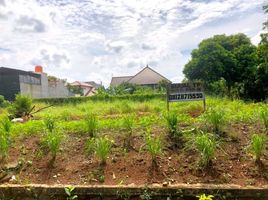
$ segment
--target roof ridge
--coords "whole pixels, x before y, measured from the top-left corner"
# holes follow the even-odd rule
[[[171,82],[171,81],[156,71],[147,65],[145,66],[147,67],[145,67],[131,78],[127,81],[130,81],[134,78],[139,74],[145,70],[147,68],[159,75],[165,79]]]

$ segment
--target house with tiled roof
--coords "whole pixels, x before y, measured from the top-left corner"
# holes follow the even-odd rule
[[[148,66],[147,66],[144,68],[134,76],[128,76],[112,77],[112,79],[110,85],[111,87],[115,87],[118,86],[124,82],[142,86],[146,86],[153,87],[157,86],[159,83],[159,82],[163,81],[172,82],[165,77]]]

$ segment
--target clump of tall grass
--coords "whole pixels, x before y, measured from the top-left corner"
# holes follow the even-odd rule
[[[12,124],[10,120],[6,114],[0,116],[0,153],[2,157],[2,160],[4,160],[7,156],[10,145],[11,144],[10,135]]]
[[[59,150],[61,141],[62,141],[62,134],[58,131],[54,130],[52,131],[48,131],[48,133],[44,135],[43,139],[43,143],[45,147],[47,147],[51,153],[52,157],[52,160],[50,161],[54,161]]]
[[[200,133],[195,137],[194,142],[194,149],[198,151],[200,155],[200,163],[202,167],[208,167],[211,163],[212,165],[212,160],[214,156],[216,148],[216,142],[213,136],[211,136],[207,133]]]
[[[4,114],[5,115],[1,115],[0,118],[0,127],[5,133],[10,134],[11,129],[12,125],[12,123],[8,117],[8,116]]]
[[[265,135],[261,134],[253,134],[251,138],[251,142],[249,147],[252,153],[254,153],[255,157],[255,159],[256,163],[260,163],[261,161],[260,159],[262,155],[265,148],[266,139]]]
[[[139,103],[136,109],[138,112],[150,112],[151,111],[151,107],[146,103],[141,103],[140,105]]]
[[[87,116],[86,114],[85,121],[85,125],[86,131],[89,135],[91,137],[95,137],[96,131],[97,131],[97,127],[98,123],[96,115],[92,114],[88,114]]]
[[[129,113],[133,112],[133,107],[127,102],[125,101],[120,104],[121,113],[126,114],[124,113]]]
[[[9,148],[10,146],[10,139],[8,134],[7,136],[7,134],[4,130],[0,129],[0,153],[2,158],[1,159],[2,161],[7,157]]]
[[[105,165],[112,146],[113,145],[113,141],[111,140],[106,136],[105,137],[95,138],[90,138],[87,142],[86,147],[88,152],[90,153],[94,152],[96,155],[100,160],[100,165]]]
[[[181,144],[182,137],[182,133],[178,128],[178,117],[176,113],[174,112],[168,112],[165,117],[166,122],[168,130],[169,136],[169,137],[173,142],[175,145],[176,146],[180,146]]]
[[[162,147],[163,147],[160,136],[155,136],[153,137],[150,130],[147,130],[146,134],[145,132],[145,142],[147,151],[150,153],[152,160],[152,164],[153,166],[157,166],[157,164],[156,160],[157,156],[161,154],[162,152]]]
[[[222,130],[225,123],[226,122],[225,117],[225,112],[224,114],[223,110],[215,109],[210,109],[205,115],[205,119],[206,121],[212,129],[215,134],[220,135],[221,135],[223,130]]]
[[[63,110],[61,114],[61,119],[65,120],[63,121],[67,121],[71,120],[71,112],[70,111],[66,109],[67,110]]]
[[[268,133],[268,107],[266,106],[267,107],[262,107],[260,113],[260,115],[266,130]]]
[[[51,116],[53,115],[46,115],[43,120],[45,127],[48,132],[52,132],[55,128],[55,118]]]
[[[124,147],[128,152],[132,146],[131,145],[132,137],[134,122],[134,117],[132,115],[128,115],[124,117],[123,116],[122,125],[122,126],[124,130]]]

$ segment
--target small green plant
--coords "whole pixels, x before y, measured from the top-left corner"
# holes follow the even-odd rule
[[[124,129],[124,148],[128,151],[130,150],[131,146],[132,137],[134,121],[134,117],[129,115],[128,115],[123,118],[122,125]]]
[[[255,157],[257,163],[260,163],[261,161],[260,159],[262,155],[265,148],[265,145],[266,139],[265,135],[259,134],[253,134],[251,138],[250,149],[253,153],[254,153]]]
[[[222,132],[223,125],[225,124],[225,116],[223,111],[222,110],[212,109],[205,115],[205,119],[208,124],[212,127],[213,131],[215,134],[220,135]]]
[[[17,117],[22,117],[27,115],[31,112],[32,108],[32,99],[30,97],[19,94],[17,96],[16,94],[15,100],[12,105],[11,110],[13,114]]]
[[[100,165],[105,165],[106,163],[107,158],[112,146],[113,142],[114,141],[110,140],[106,135],[105,137],[95,138],[90,138],[87,143],[87,148],[88,152],[94,152],[100,160]]]
[[[85,119],[86,130],[90,137],[94,137],[96,133],[97,129],[97,119],[95,115],[94,114],[90,114],[86,116]]]
[[[200,200],[213,200],[214,196],[213,195],[209,195],[207,196],[206,194],[202,194],[202,195],[196,197]]]
[[[49,132],[45,135],[43,141],[44,139],[44,145],[48,148],[51,153],[52,157],[52,161],[54,161],[59,150],[61,141],[62,141],[62,136],[59,131],[52,130],[54,131],[50,132]]]
[[[121,113],[125,114],[126,113],[131,113],[133,111],[133,107],[130,105],[128,105],[130,104],[126,102],[122,102],[120,106],[121,110]]]
[[[168,112],[165,118],[169,133],[169,139],[170,137],[172,144],[173,142],[173,146],[180,147],[182,143],[182,133],[178,128],[178,117],[176,113],[174,112]]]
[[[266,106],[267,107],[262,107],[260,113],[260,115],[266,130],[268,133],[268,107]]]
[[[149,190],[149,189],[146,185],[145,187],[142,194],[140,196],[141,199],[144,200],[152,200],[153,198],[153,192]]]
[[[67,196],[67,200],[73,200],[78,199],[78,196],[73,194],[75,189],[76,188],[72,186],[68,186],[64,188],[65,192]]]
[[[147,131],[145,135],[145,139],[146,147],[147,151],[151,154],[152,160],[152,165],[155,166],[157,165],[156,160],[157,156],[161,154],[162,152],[162,144],[161,139],[158,135],[158,137],[153,137],[150,130],[147,130]]]
[[[44,121],[45,126],[48,131],[48,132],[52,132],[55,128],[55,119],[50,115],[46,115],[43,121]]]
[[[172,138],[176,137],[177,131],[178,118],[176,113],[174,112],[168,112],[166,116],[165,117],[165,118],[169,132],[169,133]]]
[[[67,110],[63,110],[62,114],[61,112],[61,117],[64,121],[68,121],[71,120],[71,112],[70,111],[66,109]]]
[[[209,134],[201,133],[195,137],[194,145],[196,150],[200,153],[201,157],[200,162],[202,167],[208,167],[212,162],[212,160],[214,156],[216,148],[216,142],[213,136],[209,136]]]

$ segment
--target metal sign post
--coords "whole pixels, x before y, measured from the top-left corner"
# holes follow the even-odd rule
[[[174,83],[176,84],[171,84],[167,85],[167,109],[169,112],[169,103],[172,102],[191,101],[198,101],[203,100],[204,112],[206,109],[206,104],[204,91],[203,86],[201,83]]]

